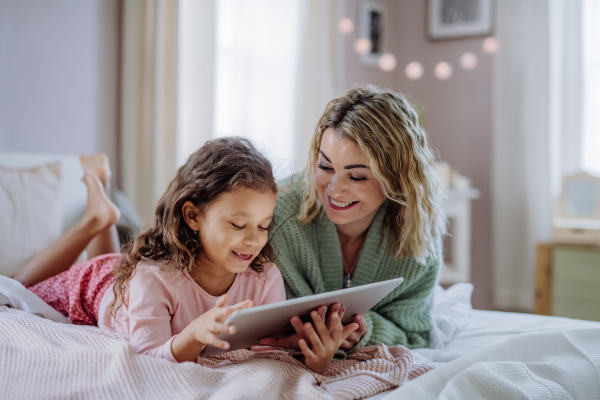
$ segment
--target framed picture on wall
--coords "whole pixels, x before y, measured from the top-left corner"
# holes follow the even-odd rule
[[[428,0],[427,25],[427,31],[428,37],[432,40],[436,40],[460,38],[491,35],[493,30],[493,0]]]
[[[355,44],[355,50],[359,53],[361,61],[365,64],[370,65],[377,65],[379,58],[384,52],[384,47],[386,19],[386,9],[381,3],[367,1],[360,4],[359,9],[359,33],[357,42]]]

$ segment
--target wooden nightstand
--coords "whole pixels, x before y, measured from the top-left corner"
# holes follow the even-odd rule
[[[535,314],[559,316],[581,319],[600,321],[600,247],[558,243],[540,243],[537,247],[536,283],[535,294]]]

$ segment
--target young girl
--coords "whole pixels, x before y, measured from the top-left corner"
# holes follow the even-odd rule
[[[134,241],[123,248],[123,254],[103,254],[115,250],[116,224],[120,213],[108,198],[110,171],[106,156],[99,155],[81,159],[85,172],[83,179],[88,189],[87,212],[78,224],[32,260],[15,277],[49,304],[78,324],[97,324],[100,328],[129,335],[135,352],[168,359],[175,362],[197,361],[204,346],[209,345],[227,349],[229,344],[217,338],[218,333],[235,333],[235,327],[224,324],[223,320],[235,310],[285,300],[284,284],[267,240],[267,231],[272,223],[277,191],[270,164],[247,140],[238,138],[222,138],[208,142],[191,156],[177,172],[157,205],[154,220]],[[307,366],[321,373],[329,364],[338,347],[357,326],[342,328],[339,314],[327,326],[317,314],[313,319],[316,330],[322,334],[311,337],[312,350],[307,348],[304,354]],[[96,256],[87,262],[71,265],[86,246],[90,256]]]

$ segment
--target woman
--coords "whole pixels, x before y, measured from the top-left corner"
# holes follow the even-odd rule
[[[278,255],[277,262],[284,276],[287,299],[400,277],[404,277],[404,282],[364,316],[355,316],[354,321],[360,326],[339,348],[345,352],[374,344],[403,345],[410,348],[427,347],[432,321],[433,289],[442,264],[441,236],[445,233],[445,220],[439,206],[443,192],[433,168],[434,159],[425,131],[419,126],[417,113],[405,98],[389,90],[366,86],[350,90],[329,103],[315,130],[307,165],[303,173],[288,180],[291,189],[279,193],[275,210],[275,223],[270,232],[271,243]],[[295,317],[291,321],[297,333],[285,338],[264,338],[260,344],[298,349],[298,340],[315,335],[314,328]],[[334,304],[328,312],[325,306],[317,310],[328,322],[333,312],[345,312],[343,305]]]

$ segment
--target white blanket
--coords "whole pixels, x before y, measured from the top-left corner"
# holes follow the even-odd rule
[[[236,399],[306,398],[323,400],[364,398],[403,384],[430,370],[431,366],[414,364],[412,352],[401,346],[389,347],[382,345],[363,348],[350,355],[347,360],[334,363],[322,374],[313,373],[300,362],[287,354],[240,350],[204,359],[204,366],[188,362],[179,364],[153,357],[135,354],[125,337],[93,327],[58,323],[22,311],[0,306],[0,399],[25,398],[29,399],[62,398],[136,399],[193,399],[197,398]]]
[[[600,399],[600,327],[569,330],[559,330],[527,333],[506,337],[445,364],[438,364],[437,368],[389,394],[384,398],[389,400],[398,399],[418,398],[422,400],[433,399],[571,399]]]

